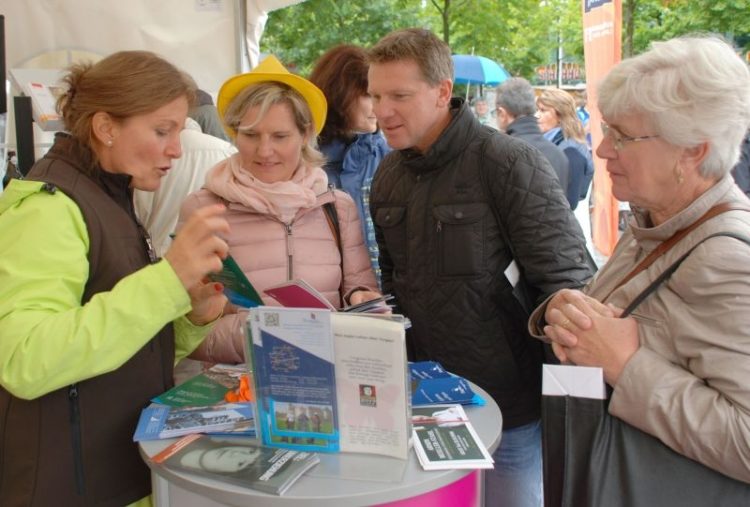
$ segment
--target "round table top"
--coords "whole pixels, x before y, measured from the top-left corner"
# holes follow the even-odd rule
[[[252,505],[256,507],[276,507],[298,505],[303,502],[306,507],[349,507],[353,505],[370,505],[392,502],[430,492],[452,483],[474,471],[465,469],[430,471],[423,470],[414,452],[409,452],[409,457],[406,461],[378,455],[346,453],[319,453],[321,462],[295,482],[283,496],[272,495],[210,479],[155,466],[148,459],[178,439],[166,439],[140,442],[141,453],[152,471],[161,478],[179,487],[225,505]],[[498,406],[486,392],[472,383],[472,388],[487,401],[485,406],[468,405],[464,408],[479,437],[491,453],[499,446],[502,429],[502,416]]]

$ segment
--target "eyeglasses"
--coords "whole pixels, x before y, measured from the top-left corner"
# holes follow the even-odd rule
[[[631,142],[638,142],[652,139],[659,138],[659,135],[640,136],[634,137],[626,136],[613,127],[604,122],[601,122],[601,126],[603,137],[610,137],[613,142],[615,150],[619,151],[623,149],[624,145]]]

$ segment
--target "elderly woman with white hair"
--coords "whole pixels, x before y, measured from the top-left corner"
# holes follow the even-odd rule
[[[649,51],[616,65],[600,86],[598,103],[603,119],[603,140],[595,152],[605,160],[615,198],[629,202],[635,214],[609,261],[583,291],[561,290],[534,312],[529,323],[533,333],[550,341],[560,361],[602,368],[606,382],[613,388],[608,413],[656,438],[681,455],[743,483],[750,483],[750,243],[750,202],[728,174],[738,158],[740,143],[750,124],[750,71],[730,46],[715,37],[684,37],[654,44]]]

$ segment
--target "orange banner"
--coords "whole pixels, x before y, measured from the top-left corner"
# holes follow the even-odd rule
[[[594,151],[602,140],[601,123],[601,115],[596,106],[598,84],[607,73],[621,58],[621,31],[622,7],[621,0],[582,0],[583,14],[583,32],[588,104],[590,112],[590,127]],[[605,169],[605,162],[594,154],[595,172],[593,186],[592,236],[594,244],[601,253],[610,256],[618,239],[618,202],[613,196],[611,190],[611,181]]]

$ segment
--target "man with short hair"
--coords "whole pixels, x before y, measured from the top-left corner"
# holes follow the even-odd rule
[[[522,78],[509,78],[497,88],[496,105],[498,127],[509,135],[524,140],[539,150],[549,162],[557,175],[561,187],[566,194],[570,183],[571,185],[568,158],[562,150],[544,137],[535,116],[536,110],[536,101],[534,91],[529,82]],[[580,180],[573,184],[577,190],[580,186]],[[578,191],[574,196],[576,204],[578,201]]]
[[[541,439],[540,418],[541,346],[527,335],[527,313],[513,293],[516,278],[510,265],[514,256],[529,286],[539,292],[537,301],[563,287],[581,287],[592,274],[586,262],[584,238],[550,166],[537,150],[523,142],[480,125],[463,99],[452,97],[453,64],[449,47],[431,32],[421,29],[405,29],[388,34],[369,51],[369,91],[373,99],[375,115],[393,151],[382,160],[372,186],[371,210],[380,251],[384,293],[394,293],[399,310],[412,320],[407,341],[410,359],[439,361],[449,370],[477,383],[495,399],[503,412],[503,435],[500,447],[494,454],[496,468],[485,475],[485,492],[495,505],[539,507],[541,500]]]

